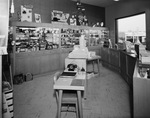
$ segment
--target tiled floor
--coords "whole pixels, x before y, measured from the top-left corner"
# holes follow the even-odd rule
[[[100,76],[92,78],[88,80],[88,91],[87,100],[83,100],[83,114],[84,118],[130,118],[131,116],[130,112],[129,93],[129,88],[125,81],[116,73],[112,71],[101,66],[100,65],[101,72]],[[32,81],[24,82],[23,84],[19,85],[14,85],[14,117],[17,118],[55,118],[56,116],[56,110],[57,110],[55,98],[53,96],[53,77],[54,73],[51,73],[51,74],[40,77],[34,78],[34,80]],[[76,117],[75,113],[62,113],[62,118],[74,118]]]

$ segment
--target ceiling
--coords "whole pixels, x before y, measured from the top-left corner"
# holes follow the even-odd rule
[[[117,2],[116,2],[113,0],[71,0],[74,1],[81,1],[81,3],[89,4],[92,5],[102,7],[106,7],[111,5],[116,4],[123,1],[128,1],[126,0],[121,0]]]

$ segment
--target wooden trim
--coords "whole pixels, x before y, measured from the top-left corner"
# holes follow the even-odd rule
[[[20,26],[25,27],[43,27],[58,28],[68,28],[79,29],[83,29],[87,30],[85,29],[90,30],[90,29],[93,30],[101,30],[99,29],[103,30],[107,30],[106,29],[108,30],[108,28],[104,27],[97,27],[83,26],[75,26],[63,24],[59,24],[58,22],[58,24],[46,23],[42,23],[28,22],[10,22],[10,26],[18,26],[22,27]]]

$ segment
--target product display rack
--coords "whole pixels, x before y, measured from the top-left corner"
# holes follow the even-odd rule
[[[13,75],[30,72],[34,75],[42,74],[45,73],[59,69],[64,67],[64,63],[63,65],[64,60],[70,51],[72,51],[74,45],[79,45],[79,38],[81,34],[85,35],[86,44],[88,48],[95,52],[99,55],[100,51],[100,47],[101,47],[105,38],[109,38],[109,33],[108,28],[104,27],[99,27],[77,26],[73,26],[62,24],[39,23],[32,22],[13,22],[9,24],[12,29],[13,39],[14,43],[12,55],[13,71]],[[55,64],[54,63],[57,65],[53,68],[51,68],[51,64]],[[45,69],[38,69],[39,67],[40,68],[40,63]],[[50,64],[49,65],[48,68],[46,62]],[[32,67],[37,67],[37,69],[32,69],[34,68]]]
[[[103,43],[104,39],[109,37],[109,32],[107,28],[103,27],[95,27],[79,26],[61,25],[45,23],[40,23],[20,22],[14,22],[10,24],[13,28],[13,37],[15,42],[15,52],[27,52],[43,50],[47,50],[59,48],[71,48],[75,45],[79,45],[79,36],[80,34],[84,34],[87,42],[87,46],[94,46],[99,45]]]

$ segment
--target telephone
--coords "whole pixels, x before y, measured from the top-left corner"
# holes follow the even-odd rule
[[[75,64],[69,64],[67,65],[68,71],[75,71],[75,70],[77,67],[77,65]]]

